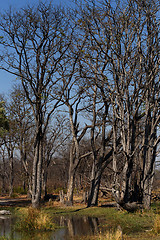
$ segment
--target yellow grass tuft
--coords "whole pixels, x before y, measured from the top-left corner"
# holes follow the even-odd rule
[[[22,231],[26,231],[39,230],[44,231],[49,230],[53,230],[55,229],[55,225],[52,221],[48,214],[47,214],[40,210],[29,207],[29,208],[21,210],[20,211],[20,219],[17,225],[17,228]]]
[[[123,239],[122,236],[122,232],[121,227],[118,227],[116,231],[106,231],[108,232],[103,235],[101,234],[99,235],[97,240],[122,240]]]

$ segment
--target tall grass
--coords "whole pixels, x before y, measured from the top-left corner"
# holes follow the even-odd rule
[[[55,230],[56,226],[52,221],[52,220],[47,213],[46,213],[41,210],[34,209],[30,207],[26,209],[23,208],[19,210],[19,221],[17,222],[16,229],[22,231],[30,231],[39,230],[44,231],[51,230]]]
[[[107,232],[103,234],[99,234],[98,238],[96,239],[99,240],[120,240],[125,239],[122,234],[121,226],[120,228],[119,226],[116,230],[116,231],[111,230],[113,231],[107,231]]]
[[[153,231],[157,234],[159,234],[160,232],[160,216],[158,213],[155,218],[153,229]]]

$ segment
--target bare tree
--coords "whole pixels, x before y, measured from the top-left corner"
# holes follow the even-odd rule
[[[154,166],[158,141],[156,128],[158,124],[159,114],[158,102],[159,96],[159,81],[158,77],[159,61],[159,54],[158,27],[156,17],[157,5],[153,4],[152,8],[147,0],[145,4],[132,1],[128,4],[123,12],[119,6],[117,12],[113,14],[112,23],[112,28],[117,30],[112,33],[113,43],[112,47],[113,51],[109,56],[111,61],[111,70],[113,74],[113,85],[109,84],[111,92],[111,99],[113,111],[114,125],[114,143],[119,134],[121,138],[121,143],[124,162],[122,172],[120,175],[121,180],[117,181],[117,150],[115,144],[114,151],[114,160],[113,158],[115,177],[115,189],[118,194],[116,196],[117,201],[125,208],[125,203],[135,202],[142,203],[144,208],[150,208],[151,192],[154,173]]]
[[[157,129],[159,118],[159,79],[158,75],[159,67],[159,26],[157,18],[159,11],[159,6],[154,2],[152,6],[149,1],[142,2],[130,1],[124,1],[122,5],[118,2],[116,6],[111,4],[110,1],[103,1],[97,4],[93,2],[88,1],[85,7],[81,11],[81,15],[79,20],[79,24],[87,37],[88,43],[83,60],[82,69],[83,75],[91,79],[96,75],[97,85],[105,94],[102,96],[108,96],[111,103],[110,113],[111,117],[111,125],[113,133],[113,161],[114,181],[113,185],[115,200],[125,208],[127,203],[136,201],[144,204],[145,209],[150,207],[151,189],[154,172],[154,165],[156,154],[156,148],[159,141],[159,137],[157,137]],[[123,160],[119,165],[119,155],[123,156]],[[120,138],[120,146],[117,148],[117,142]],[[89,70],[92,74],[88,74]]]
[[[44,156],[44,160],[43,165],[44,163],[43,172],[43,187],[45,195],[46,197],[47,195],[47,184],[48,174],[48,170],[51,165],[56,164],[55,159],[57,155],[57,157],[62,153],[60,152],[64,151],[65,146],[69,140],[70,136],[70,131],[69,124],[68,120],[65,115],[61,115],[57,113],[57,115],[55,119],[54,118],[54,123],[52,123],[52,126],[49,126],[45,136],[44,143],[44,153],[43,151]]]
[[[68,113],[69,117],[71,136],[72,134],[72,139],[70,143],[69,169],[69,175],[67,191],[67,196],[68,204],[73,204],[73,195],[75,180],[76,172],[81,159],[91,154],[92,151],[81,154],[80,149],[80,143],[90,127],[88,124],[79,120],[82,118],[83,110],[82,102],[84,102],[86,97],[84,89],[84,83],[80,80],[82,79],[79,73],[79,62],[83,55],[83,50],[86,41],[86,37],[83,38],[77,28],[77,23],[76,19],[77,15],[75,13],[73,20],[75,27],[73,36],[72,43],[69,48],[69,53],[67,58],[63,60],[58,72],[61,79],[65,88],[62,95],[61,102],[66,106],[61,110]]]
[[[22,173],[21,173],[23,177],[23,185],[24,191],[28,189],[31,195],[31,173],[29,167],[29,154],[33,148],[32,146],[33,144],[33,139],[34,135],[33,133],[35,129],[34,120],[32,116],[31,108],[25,95],[25,93],[21,85],[15,85],[12,90],[10,94],[10,97],[8,105],[8,114],[10,119],[12,117],[16,123],[14,127],[15,127],[16,134],[15,136],[15,140],[17,147],[17,151],[19,150],[21,165],[22,163]]]
[[[4,54],[1,55],[1,68],[15,75],[20,78],[27,98],[31,106],[35,122],[36,128],[35,132],[34,149],[33,171],[32,176],[32,207],[38,207],[40,202],[41,194],[43,151],[43,140],[48,124],[50,118],[55,110],[60,104],[61,93],[58,98],[58,99],[53,96],[57,89],[57,86],[61,85],[61,89],[63,92],[63,86],[59,82],[57,71],[59,64],[64,57],[71,42],[72,32],[72,28],[70,28],[70,32],[68,34],[69,23],[60,7],[55,8],[50,4],[46,5],[41,3],[36,7],[28,7],[15,12],[9,11],[1,17],[0,27],[3,34],[3,45]]]
[[[7,159],[6,153],[6,149],[4,143],[3,145],[3,141],[1,142],[0,155],[1,162],[0,165],[0,176],[2,181],[1,190],[2,188],[1,193],[4,194],[7,192],[7,187],[8,183],[7,179],[8,179],[7,167],[6,169],[7,164],[6,157]]]

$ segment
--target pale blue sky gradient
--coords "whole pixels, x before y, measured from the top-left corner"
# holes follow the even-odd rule
[[[31,5],[31,6],[40,2],[40,1],[38,0],[0,0],[0,12],[4,12],[4,11],[9,9],[10,5],[11,6],[15,9],[21,8],[26,6],[27,5]],[[15,76],[11,75],[12,74],[7,73],[4,71],[0,70],[0,94],[8,94],[11,89],[13,84],[17,81]],[[60,4],[63,6],[70,6],[73,4],[72,1],[73,0],[52,0],[52,2],[53,4],[58,5],[56,4]],[[51,2],[50,0],[42,0],[41,2]]]

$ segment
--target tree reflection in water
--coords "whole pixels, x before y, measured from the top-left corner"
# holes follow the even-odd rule
[[[73,215],[75,216],[62,216],[55,218],[56,223],[62,227],[54,232],[43,232],[45,233],[35,232],[30,233],[24,232],[16,232],[14,227],[13,227],[16,221],[16,219],[8,217],[4,219],[0,218],[0,236],[8,237],[9,239],[18,240],[31,240],[29,239],[36,240],[40,240],[38,239],[45,240],[65,240],[77,238],[79,236],[91,235],[97,233],[98,231],[99,222],[102,221],[99,219],[94,217],[82,216],[77,216]]]
[[[59,222],[60,226],[65,226],[67,231],[66,234],[71,237],[79,235],[93,234],[97,232],[98,232],[99,220],[98,218],[86,216],[81,217],[73,216],[68,217],[64,216],[61,216]]]

